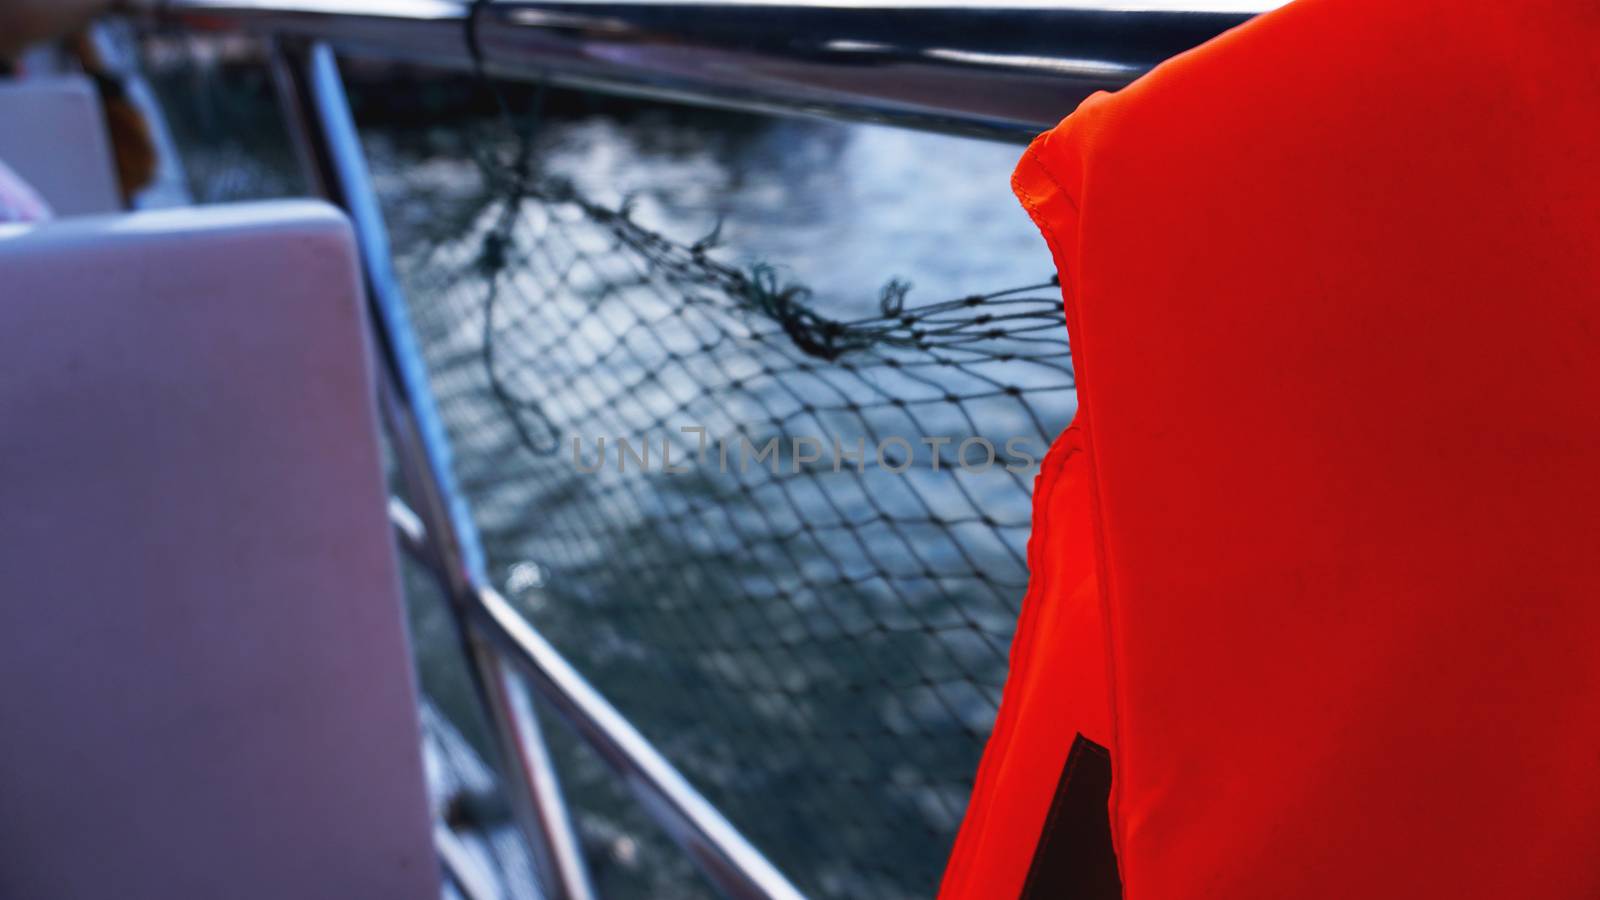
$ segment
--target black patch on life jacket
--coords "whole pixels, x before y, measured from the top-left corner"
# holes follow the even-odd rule
[[[1121,900],[1122,886],[1115,856],[1108,808],[1112,779],[1112,766],[1109,751],[1079,734],[1072,744],[1055,796],[1040,837],[1020,900]]]

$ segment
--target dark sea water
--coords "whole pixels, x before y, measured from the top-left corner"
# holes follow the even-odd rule
[[[748,315],[686,300],[683,286],[652,275],[610,231],[561,204],[525,203],[511,228],[513,258],[492,287],[482,261],[508,186],[483,173],[516,156],[517,140],[503,124],[477,115],[399,115],[383,109],[380,85],[358,95],[365,140],[439,405],[454,444],[456,477],[473,508],[493,578],[572,662],[809,896],[846,898],[931,897],[959,821],[1005,675],[1005,655],[1026,580],[1024,558],[1033,472],[781,475],[577,473],[563,455],[537,452],[542,428],[561,438],[667,435],[687,454],[678,426],[704,425],[714,434],[883,433],[1033,437],[1038,451],[1073,415],[1065,331],[1043,337],[1060,343],[1056,367],[1004,360],[958,369],[846,368],[750,338]],[[736,269],[763,264],[810,290],[810,308],[839,321],[874,315],[890,278],[911,283],[908,306],[1042,282],[1053,272],[1044,244],[1008,190],[1019,147],[876,127],[557,98],[534,129],[538,172],[566,179],[595,206],[628,209],[640,227],[686,245],[721,227],[715,258]],[[709,890],[563,723],[546,726],[603,894],[620,898],[703,897]],[[188,86],[179,112],[212,122],[178,128],[194,184],[211,201],[303,191],[267,108],[195,100]],[[414,599],[412,617],[424,689],[469,736],[480,734],[454,637],[436,603]],[[960,392],[958,405],[856,410],[860,398],[917,396]],[[989,383],[1022,386],[1022,398],[981,396]],[[496,377],[520,399],[516,405],[495,394]]]

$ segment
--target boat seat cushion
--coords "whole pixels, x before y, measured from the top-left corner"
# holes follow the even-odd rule
[[[336,210],[313,202],[287,202],[66,220],[42,226],[0,226],[0,499],[0,898],[437,898],[439,890],[420,755],[419,729],[382,474],[358,268],[348,224]]]

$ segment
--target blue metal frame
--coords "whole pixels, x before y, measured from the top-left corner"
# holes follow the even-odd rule
[[[389,239],[333,52],[323,43],[297,48],[279,44],[274,62],[284,106],[311,178],[325,196],[345,210],[352,220],[381,352],[380,402],[406,490],[421,511],[402,516],[414,540],[401,542],[438,576],[457,620],[459,633],[500,751],[501,769],[548,894],[556,900],[593,900],[594,894],[577,836],[525,685],[503,658],[470,625],[471,611],[487,578],[482,547],[468,509],[454,483],[447,436],[433,401],[426,365],[412,332],[405,299],[393,269]]]

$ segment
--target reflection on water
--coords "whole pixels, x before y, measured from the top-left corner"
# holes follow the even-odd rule
[[[571,124],[554,143],[553,167],[574,177],[590,196],[609,201],[638,196],[640,221],[684,239],[698,238],[721,218],[728,246],[736,257],[778,263],[812,287],[825,311],[838,315],[870,313],[880,287],[890,276],[906,277],[923,300],[960,296],[1040,280],[1051,270],[1041,239],[1009,192],[1009,176],[1020,150],[1013,146],[928,135],[892,128],[835,125],[810,121],[769,120],[749,133],[727,134],[660,119],[624,123],[605,118]]]

